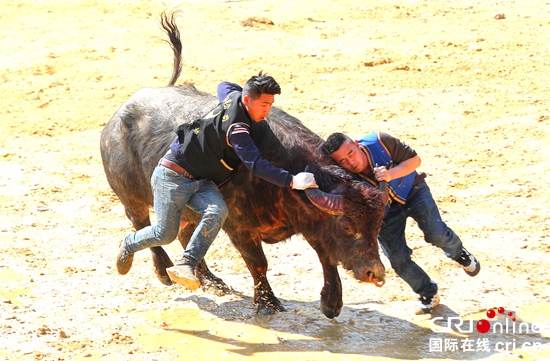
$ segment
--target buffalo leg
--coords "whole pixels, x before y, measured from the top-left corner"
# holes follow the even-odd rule
[[[257,305],[257,312],[262,315],[271,315],[280,312],[286,311],[279,300],[274,294],[266,275],[268,264],[260,242],[256,243],[250,240],[244,246],[242,242],[233,242],[233,243],[241,254],[254,280],[254,304]]]
[[[195,273],[200,282],[202,286],[208,288],[212,286],[213,287],[220,290],[225,294],[230,293],[230,288],[225,284],[223,280],[215,276],[209,269],[204,258],[199,263]],[[182,220],[180,224],[180,229],[178,235],[178,239],[182,245],[183,249],[185,249],[196,227],[196,224],[191,224]]]
[[[325,316],[331,319],[339,315],[343,305],[342,296],[342,287],[340,278],[336,267],[325,262],[321,261],[323,269],[324,279],[324,285],[321,292],[320,306],[321,310]]]
[[[172,282],[165,269],[171,267],[174,265],[163,248],[159,246],[156,247],[151,247],[150,250],[152,254],[153,265],[158,279],[165,285],[171,285]],[[145,203],[134,203],[136,204],[125,205],[125,213],[132,223],[135,229],[138,230],[151,225],[149,214],[149,206]]]
[[[173,283],[170,278],[165,269],[172,267],[173,263],[165,251],[161,246],[156,246],[150,248],[152,255],[153,264],[155,269],[156,274],[161,283],[168,286]]]
[[[342,296],[342,286],[336,265],[331,264],[328,255],[321,249],[314,247],[318,254],[318,256],[322,265],[324,280],[324,284],[321,293],[320,306],[321,310],[325,316],[331,319],[339,315],[343,305]]]

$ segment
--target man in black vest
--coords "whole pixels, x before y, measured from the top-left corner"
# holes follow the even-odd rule
[[[154,207],[157,218],[157,224],[128,234],[121,243],[117,259],[117,269],[120,274],[128,273],[132,265],[134,253],[142,249],[169,244],[178,236],[181,214],[185,206],[202,215],[201,220],[194,232],[180,260],[167,271],[171,279],[191,290],[197,289],[201,283],[195,275],[195,270],[220,230],[228,214],[228,209],[217,186],[227,181],[238,167],[242,163],[257,176],[279,186],[300,190],[317,186],[313,174],[304,172],[293,175],[283,169],[276,167],[262,157],[250,134],[251,122],[261,122],[267,117],[274,101],[274,97],[282,92],[279,85],[272,77],[261,73],[248,80],[243,89],[232,83],[221,83],[223,98],[216,108],[200,119],[179,126],[174,140],[154,171],[151,180],[154,197]]]

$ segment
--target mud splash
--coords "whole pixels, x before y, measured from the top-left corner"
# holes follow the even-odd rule
[[[149,311],[141,314],[152,323],[136,328],[136,340],[145,350],[154,351],[161,346],[181,358],[203,360],[217,360],[224,358],[235,360],[333,360],[337,357],[348,360],[362,360],[367,356],[372,360],[399,359],[403,360],[440,359],[510,359],[518,358],[537,360],[550,355],[548,331],[535,334],[506,334],[488,333],[482,335],[476,331],[471,334],[450,333],[446,334],[434,333],[429,316],[416,317],[411,320],[406,320],[384,313],[383,307],[374,304],[370,309],[347,308],[338,320],[328,320],[321,316],[315,303],[301,304],[289,311],[272,317],[262,317],[251,314],[250,310],[226,312],[233,305],[226,305],[225,310],[204,311],[196,307],[188,308],[184,307],[159,311]],[[522,322],[550,323],[548,304],[526,309]],[[456,340],[458,349],[439,351],[432,349],[431,339]],[[476,350],[477,338],[487,338],[488,350]],[[468,338],[472,349],[462,348]],[[467,316],[478,320],[483,314]],[[526,343],[538,347],[522,347]]]

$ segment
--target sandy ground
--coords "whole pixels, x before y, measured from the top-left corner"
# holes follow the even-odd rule
[[[138,1],[18,1],[4,2],[0,16],[0,47],[2,55],[0,78],[0,283],[0,360],[227,360],[254,359],[284,360],[439,359],[550,359],[550,307],[548,185],[550,146],[550,3],[538,1],[327,1],[189,1],[177,3]],[[276,246],[266,246],[271,284],[289,312],[269,317],[256,316],[251,300],[253,282],[237,252],[221,233],[207,256],[213,271],[235,290],[225,297],[206,290],[190,292],[177,285],[166,288],[154,277],[149,251],[138,252],[131,273],[119,277],[114,266],[118,242],[131,226],[105,179],[99,153],[99,133],[115,110],[141,86],[164,87],[171,73],[171,53],[157,24],[160,11],[176,7],[183,9],[179,24],[184,44],[185,65],[181,80],[213,94],[219,81],[243,82],[261,69],[272,74],[284,88],[275,105],[296,116],[321,136],[338,130],[357,137],[372,131],[384,131],[399,137],[416,149],[423,161],[421,165],[445,219],[482,263],[482,272],[470,279],[438,250],[425,243],[413,223],[406,232],[416,260],[440,286],[442,304],[432,317],[441,317],[439,326],[450,317],[481,320],[492,307],[503,307],[514,316],[500,315],[490,322],[528,327],[530,331],[435,333],[433,318],[413,315],[415,295],[390,269],[383,289],[358,283],[342,271],[345,308],[336,320],[326,319],[317,307],[322,281],[320,265],[313,250],[298,236]],[[182,251],[177,241],[165,248],[173,259]],[[478,346],[485,337],[488,349]],[[435,338],[444,342],[439,352]],[[475,342],[469,350],[465,342]]]

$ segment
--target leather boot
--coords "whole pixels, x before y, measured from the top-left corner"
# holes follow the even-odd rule
[[[129,233],[122,241],[120,244],[119,251],[117,256],[116,263],[117,270],[119,274],[124,275],[128,273],[132,266],[134,255],[134,253],[127,251],[124,245],[126,237],[131,233]]]

